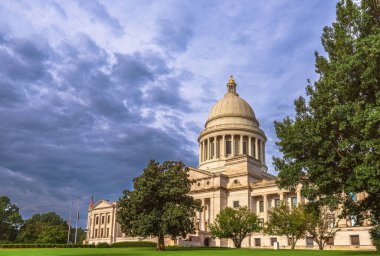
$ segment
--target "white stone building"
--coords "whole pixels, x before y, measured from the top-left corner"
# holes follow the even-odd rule
[[[232,76],[227,85],[227,91],[224,97],[215,104],[211,110],[203,130],[198,137],[199,147],[199,163],[198,168],[190,167],[190,178],[195,180],[190,193],[195,199],[201,200],[203,206],[203,211],[198,213],[196,221],[197,227],[196,234],[191,235],[185,240],[180,239],[172,243],[193,246],[218,246],[233,247],[232,241],[225,239],[212,239],[209,230],[209,226],[215,219],[218,213],[227,206],[231,207],[246,206],[258,215],[262,223],[266,222],[270,214],[270,210],[283,200],[295,206],[306,201],[301,197],[300,186],[295,193],[285,190],[280,190],[275,183],[276,176],[267,173],[265,157],[265,144],[267,139],[263,130],[260,129],[258,121],[251,106],[236,93],[236,84]],[[122,235],[120,228],[115,221],[116,204],[103,202],[89,209],[88,232],[87,242],[92,243],[102,241],[112,242],[130,239]],[[326,247],[333,249],[374,249],[369,232],[370,226],[356,226],[348,220],[340,220],[339,225],[340,230]],[[258,233],[246,238],[243,242],[242,247],[272,247],[274,242],[279,242],[280,247],[288,247],[287,237],[269,236]],[[297,241],[296,248],[319,248],[310,238]],[[98,222],[94,221],[98,215],[102,218],[111,218],[110,228],[107,223],[103,227],[96,226]],[[98,233],[103,229],[103,233]]]

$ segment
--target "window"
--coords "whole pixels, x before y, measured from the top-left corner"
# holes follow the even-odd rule
[[[101,228],[100,233],[100,237],[103,237],[103,228]]]
[[[110,223],[110,215],[108,215],[107,218],[107,223]]]
[[[312,237],[307,237],[306,240],[306,246],[309,247],[313,247],[314,246],[314,242]]]
[[[261,246],[261,239],[260,238],[256,238],[254,239],[255,245],[256,246],[258,247]]]
[[[352,235],[350,236],[351,244],[352,245],[360,245],[359,235]]]
[[[264,220],[265,219],[261,218],[259,220],[259,225],[262,227],[264,227]]]
[[[239,201],[233,201],[233,206],[234,208],[238,208],[239,206]]]
[[[97,215],[96,220],[95,224],[96,223],[97,226],[99,222],[99,217]]]
[[[264,201],[259,201],[259,208],[260,212],[264,212]]]
[[[255,143],[255,139],[253,137],[251,145],[251,151],[252,155],[250,156],[255,157],[256,153]]]
[[[272,246],[273,246],[276,241],[277,243],[277,238],[270,238],[271,247]]]
[[[101,219],[101,224],[104,224],[105,218],[105,216],[102,216]]]
[[[291,201],[292,208],[296,208],[297,206],[297,197],[293,197],[292,196]]]
[[[226,155],[231,155],[232,151],[231,153],[231,141],[226,141]]]
[[[334,237],[330,236],[332,237],[329,237],[327,241],[326,240],[326,245],[334,245]]]
[[[94,237],[97,238],[98,232],[97,228],[96,230],[95,228]]]
[[[106,237],[109,237],[109,228],[107,228],[106,233]]]
[[[247,142],[245,141],[243,141],[243,154],[247,154]]]
[[[278,206],[279,208],[281,203],[280,199],[275,199],[275,205],[276,209]]]
[[[261,160],[261,140],[258,140],[258,160]]]

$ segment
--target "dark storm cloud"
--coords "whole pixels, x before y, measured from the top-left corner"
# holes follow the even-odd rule
[[[82,210],[85,210],[88,198],[94,193],[97,200],[101,197],[115,200],[121,195],[121,191],[131,185],[132,178],[139,175],[150,159],[163,160],[183,160],[187,163],[194,164],[195,156],[186,145],[192,144],[182,135],[174,130],[169,132],[148,126],[155,121],[155,114],[143,117],[141,109],[154,107],[158,109],[169,106],[173,109],[183,110],[183,101],[178,91],[181,84],[173,79],[163,78],[173,72],[158,55],[148,51],[129,54],[114,53],[114,63],[109,62],[110,56],[85,34],[78,34],[74,39],[63,43],[54,48],[47,44],[38,44],[27,38],[15,38],[8,35],[2,36],[0,42],[0,169],[3,182],[0,188],[0,194],[8,195],[17,203],[26,217],[35,212],[56,211],[65,217],[66,206],[71,198],[82,197]],[[151,89],[143,94],[141,90],[145,86],[156,81],[165,81],[164,87],[171,87],[170,90],[159,91]]]
[[[49,47],[44,44],[38,44],[28,39],[18,38],[7,38],[4,36],[0,42],[1,46],[0,51],[0,58],[2,65],[0,65],[0,73],[3,73],[2,79],[7,78],[11,80],[30,81],[36,81],[48,75],[46,68],[45,70],[44,62],[48,59]]]
[[[147,90],[147,95],[146,99],[152,106],[159,105],[163,105],[172,108],[181,109],[185,111],[190,110],[188,106],[189,103],[182,98],[179,91],[180,85],[178,81],[174,79],[168,79],[164,81],[160,81],[159,85],[152,87]]]

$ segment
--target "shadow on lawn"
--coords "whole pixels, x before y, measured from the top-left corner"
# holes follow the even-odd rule
[[[185,247],[169,246],[171,247],[166,247],[166,250],[169,251],[195,251],[204,250],[211,251],[226,250],[230,250],[234,248],[220,247]]]

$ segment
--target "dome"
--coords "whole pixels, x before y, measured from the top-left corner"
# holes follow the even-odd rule
[[[250,105],[236,93],[236,84],[232,76],[227,84],[228,90],[223,99],[219,100],[212,108],[209,114],[206,124],[215,119],[225,117],[239,117],[249,119],[255,122],[257,122],[254,112]]]

